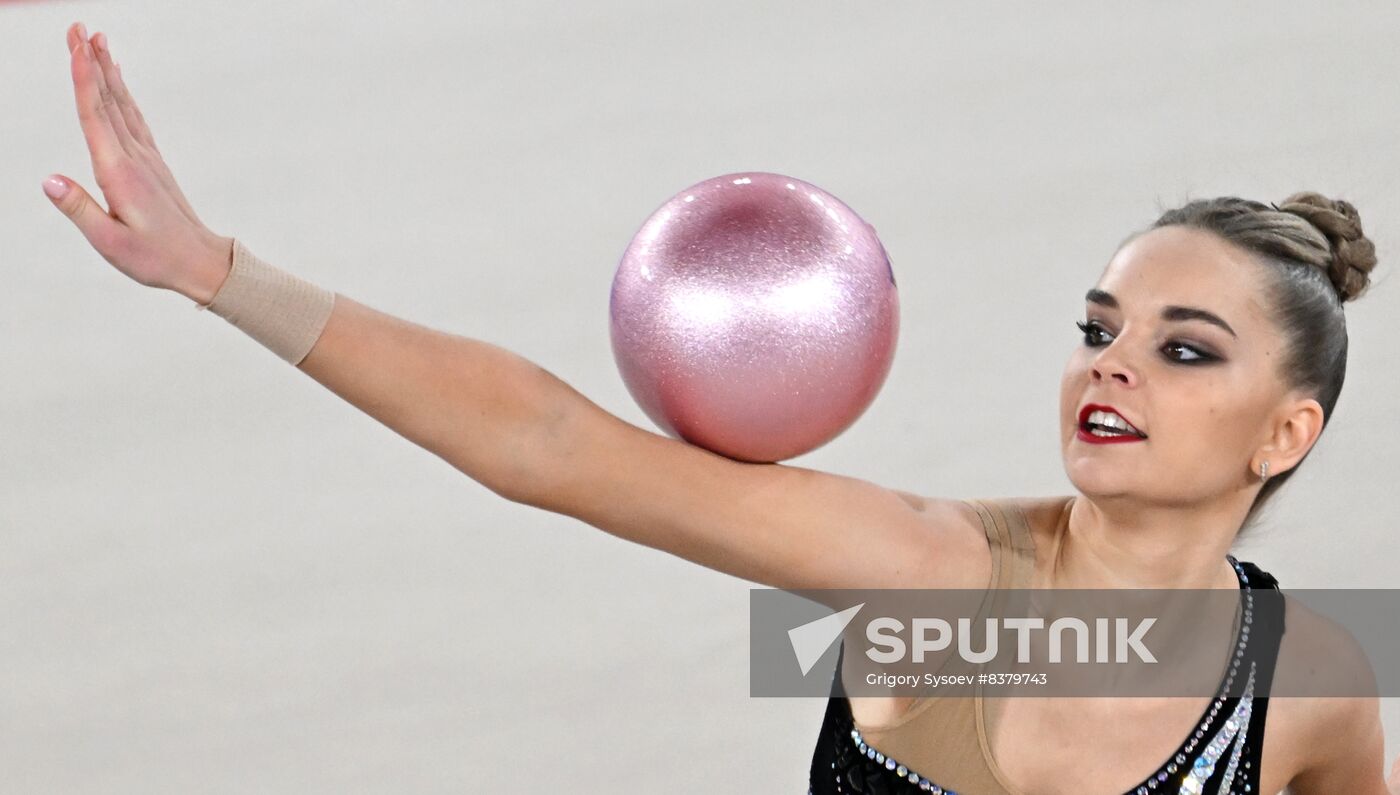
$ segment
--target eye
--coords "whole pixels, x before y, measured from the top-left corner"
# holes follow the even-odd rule
[[[1204,353],[1193,346],[1173,341],[1162,347],[1164,351],[1179,349],[1189,353],[1190,357],[1183,357],[1168,355],[1168,361],[1183,363],[1200,363],[1213,360],[1217,357]],[[1104,344],[1101,339],[1096,339],[1096,335],[1104,335],[1108,332],[1095,321],[1081,322],[1077,321],[1075,325],[1084,333],[1084,344],[1088,347],[1097,348]]]
[[[1084,344],[1089,347],[1098,347],[1100,343],[1096,343],[1090,339],[1092,335],[1102,333],[1104,330],[1096,323],[1091,321],[1087,323],[1083,322],[1076,322],[1076,326],[1084,333]]]
[[[1180,343],[1170,342],[1163,348],[1166,350],[1177,348],[1191,353],[1192,358],[1177,358],[1176,361],[1187,362],[1196,362],[1205,361],[1212,358],[1202,354],[1191,346]]]

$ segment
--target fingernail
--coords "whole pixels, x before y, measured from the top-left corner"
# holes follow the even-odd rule
[[[82,40],[86,41],[88,37],[86,28],[83,23],[78,23],[78,32]]]
[[[92,46],[90,42],[84,42],[84,54],[86,59],[90,60],[94,60],[95,58]]]
[[[107,43],[105,33],[99,32],[92,39],[94,46],[96,50],[104,53],[108,53]]]
[[[67,193],[68,189],[67,184],[56,176],[50,176],[43,184],[43,188],[46,194],[52,199],[56,200],[60,199]]]

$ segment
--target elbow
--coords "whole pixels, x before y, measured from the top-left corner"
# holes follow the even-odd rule
[[[567,507],[566,490],[578,480],[586,443],[582,440],[589,429],[587,403],[570,390],[561,389],[562,382],[543,369],[535,368],[532,374],[541,381],[515,391],[509,406],[487,436],[474,439],[470,453],[461,460],[469,466],[459,468],[498,495],[510,501],[559,512]]]
[[[522,455],[509,445],[503,445],[496,451],[497,459],[487,474],[476,479],[491,492],[511,502],[543,508],[544,497],[550,490],[542,467],[533,462],[531,457]]]
[[[565,476],[571,467],[564,412],[540,412],[499,445],[495,453],[496,459],[490,475],[481,482],[494,493],[510,501],[548,510],[557,510]]]
[[[482,484],[496,495],[515,503],[548,510],[557,510],[556,502],[559,490],[552,480],[539,468],[511,469],[505,474]]]

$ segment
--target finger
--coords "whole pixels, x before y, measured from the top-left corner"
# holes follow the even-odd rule
[[[155,156],[154,162],[147,162],[157,178],[174,197],[182,212],[193,222],[200,223],[164,161],[144,118],[121,77],[119,65],[112,60],[106,34],[99,32],[92,39],[99,62],[103,67],[105,77],[130,134],[135,141],[150,149]]]
[[[135,139],[155,152],[159,153],[158,147],[140,109],[124,81],[120,64],[111,60],[111,69],[107,72],[108,82],[111,87],[121,109],[129,131]],[[110,53],[104,34],[97,34],[103,37],[102,54],[98,57],[110,60]]]
[[[105,35],[99,32],[89,39],[90,48],[94,55],[94,62],[97,67],[94,71],[98,83],[103,108],[124,150],[129,155],[135,157],[138,152],[132,144],[135,140],[128,127],[116,94],[108,78],[110,70],[110,58],[104,51],[102,44]]]
[[[75,98],[80,124],[90,152],[95,173],[102,176],[113,166],[128,157],[106,112],[101,89],[97,80],[98,67],[90,54],[90,45],[84,43],[74,48],[70,56],[75,92]]]
[[[94,47],[107,84],[116,100],[116,104],[122,116],[129,134],[136,140],[154,151],[158,151],[151,133],[135,101],[121,75],[119,66],[112,58],[106,33],[100,32],[93,37]]]
[[[104,255],[114,249],[115,242],[124,229],[123,225],[112,217],[80,186],[71,180],[60,175],[52,175],[45,183],[45,192],[57,208],[69,217],[96,250]]]
[[[70,53],[84,41],[87,39],[86,27],[80,22],[74,22],[67,30],[66,36],[67,40],[67,47]]]

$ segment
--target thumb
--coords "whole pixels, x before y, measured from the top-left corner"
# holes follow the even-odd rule
[[[70,218],[88,240],[101,252],[105,248],[99,243],[110,238],[118,222],[99,206],[83,188],[68,178],[56,174],[50,176],[43,184],[44,191],[57,208]]]

